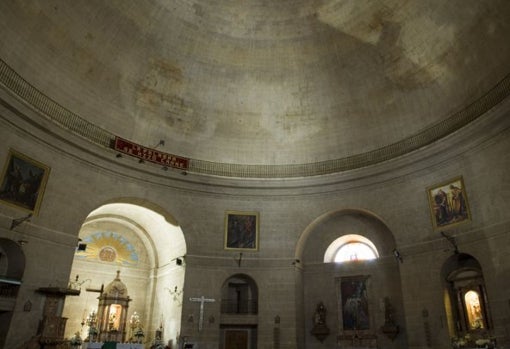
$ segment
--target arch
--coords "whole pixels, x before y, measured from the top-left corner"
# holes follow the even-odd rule
[[[443,283],[447,282],[455,277],[458,273],[469,270],[475,271],[481,273],[482,269],[480,264],[476,258],[469,254],[465,253],[456,253],[445,260],[441,269],[441,275]]]
[[[258,287],[255,281],[247,274],[240,273],[232,275],[225,280],[222,286],[221,293],[221,312],[224,314],[258,314]]]
[[[403,324],[405,320],[399,263],[394,261],[393,251],[396,245],[394,236],[383,219],[374,213],[364,209],[348,208],[325,213],[313,221],[300,236],[296,249],[296,259],[301,261],[299,279],[297,304],[303,304],[303,313],[299,315],[306,319],[307,314],[315,314],[318,299],[322,302],[333,319],[338,319],[338,326],[342,333],[338,338],[338,345],[343,346],[352,345],[352,338],[360,333],[368,338],[377,338],[380,324],[391,320],[393,324]],[[361,261],[357,263],[333,263],[335,253],[341,245],[353,240],[363,242],[378,252],[379,258],[369,261]],[[363,289],[363,296],[366,302],[363,308],[364,321],[362,330],[352,325],[352,317],[359,315],[351,313],[360,310],[346,307],[352,297],[358,297],[352,290]],[[313,338],[314,325],[304,321],[305,341],[315,342],[317,338]],[[398,346],[407,347],[407,338],[399,335],[396,339]],[[383,345],[386,339],[380,338],[373,345]],[[375,304],[380,304],[384,300],[384,304],[376,308]]]
[[[140,315],[146,335],[154,335],[157,329],[164,336],[163,340],[176,342],[180,327],[182,312],[182,291],[184,287],[185,265],[184,260],[187,250],[183,232],[174,216],[157,204],[140,198],[124,197],[109,200],[90,212],[82,224],[79,235],[82,243],[86,246],[84,251],[77,251],[72,268],[72,274],[81,275],[88,288],[97,289],[112,279],[118,269],[122,272],[122,279],[128,287],[131,299],[127,316]],[[75,313],[83,314],[83,319],[97,308],[96,296],[92,296],[86,291],[79,296],[66,302],[64,313],[69,315],[68,325],[66,331],[68,336],[75,332],[82,319],[76,319]],[[133,336],[133,329],[127,328],[126,340]],[[89,326],[83,330],[82,337],[88,337]]]
[[[138,206],[143,207],[156,213],[160,215],[170,224],[177,226],[178,224],[177,219],[170,213],[166,209],[155,203],[151,201],[145,199],[134,197],[121,197],[117,198],[114,198],[107,200],[100,204],[96,210],[92,211],[89,215],[96,211],[100,210],[106,207],[111,204],[129,204]]]
[[[6,238],[0,238],[0,311],[0,347],[3,347],[11,321],[18,293],[25,268],[25,255],[20,245],[14,241]]]
[[[377,215],[367,210],[362,209],[348,208],[325,213],[313,221],[303,232],[297,242],[295,252],[295,259],[303,262],[314,263],[324,263],[324,253],[332,243],[342,235],[349,234],[356,234],[361,235],[372,242],[377,248],[381,257],[391,255],[395,245],[395,240],[392,233],[384,221]]]
[[[155,251],[155,260],[156,266],[163,266],[170,259],[178,258],[186,255],[187,251],[183,232],[174,216],[160,206],[147,200],[129,197],[110,200],[91,212],[87,217],[83,225],[89,224],[94,221],[113,221],[114,219],[137,227],[147,247]],[[169,244],[168,234],[172,234],[171,247]]]
[[[441,271],[441,280],[444,286],[444,303],[449,333],[452,338],[462,338],[467,334],[469,334],[473,343],[476,339],[485,338],[492,328],[492,323],[490,311],[488,304],[484,278],[481,265],[476,258],[469,254],[463,253],[455,253],[444,262]]]
[[[378,258],[379,256],[378,250],[371,240],[361,235],[357,234],[346,234],[338,238],[331,243],[324,254],[324,263],[331,263],[335,262],[336,257],[340,249],[345,247],[350,244],[360,244],[364,245],[369,248],[372,253],[373,253],[375,258]]]
[[[21,246],[17,243],[9,239],[5,238],[0,238],[0,276],[11,279],[17,280],[21,280],[24,272],[25,266],[25,256]]]

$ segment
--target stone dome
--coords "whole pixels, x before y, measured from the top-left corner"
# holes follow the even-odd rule
[[[508,62],[510,58],[510,2],[503,0],[404,1],[390,0],[368,1],[310,0],[276,1],[256,0],[240,1],[115,1],[101,2],[56,0],[58,1],[2,2],[0,9],[2,83],[14,90],[26,83],[38,93],[19,93],[61,126],[105,147],[113,134],[148,147],[159,145],[159,150],[190,159],[190,171],[229,176],[282,177],[337,172],[365,166],[396,157],[428,145],[463,127],[508,95]]]

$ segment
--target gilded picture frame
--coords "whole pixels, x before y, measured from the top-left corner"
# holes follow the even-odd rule
[[[9,149],[8,155],[3,170],[0,183],[0,202],[37,215],[41,205],[50,170],[48,166],[29,157],[13,149]]]
[[[224,248],[227,250],[247,250],[258,251],[259,245],[259,212],[239,211],[225,211],[225,225]]]
[[[471,220],[471,216],[469,208],[468,200],[462,175],[427,188],[427,192],[433,228],[437,230],[448,228]]]

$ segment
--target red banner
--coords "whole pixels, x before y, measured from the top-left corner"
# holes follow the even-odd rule
[[[189,159],[166,153],[161,152],[154,149],[148,148],[118,137],[115,137],[114,148],[116,151],[136,157],[143,160],[159,164],[165,166],[182,169],[188,169]]]

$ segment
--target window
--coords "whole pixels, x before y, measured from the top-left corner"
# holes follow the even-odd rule
[[[370,260],[377,259],[379,256],[378,252],[374,244],[369,239],[357,234],[347,234],[335,240],[328,248],[324,256],[324,263],[340,263],[361,260]]]
[[[373,250],[373,249],[366,244],[361,242],[348,242],[340,247],[336,252],[334,261],[337,263],[358,260],[370,260],[378,258]]]

